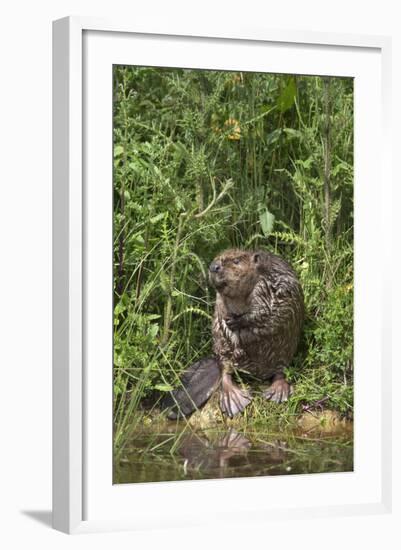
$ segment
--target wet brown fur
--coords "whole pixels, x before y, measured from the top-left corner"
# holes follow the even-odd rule
[[[216,290],[216,303],[213,324],[213,333],[214,351],[223,371],[230,373],[236,368],[248,371],[263,381],[283,376],[283,369],[288,366],[296,350],[301,332],[304,310],[302,289],[295,273],[286,261],[276,255],[263,251],[248,251],[233,249],[222,252],[210,265],[210,281]]]

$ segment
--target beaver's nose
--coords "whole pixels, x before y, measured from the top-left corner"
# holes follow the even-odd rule
[[[216,273],[220,271],[221,267],[221,265],[215,262],[212,262],[209,267],[209,269],[212,273]]]

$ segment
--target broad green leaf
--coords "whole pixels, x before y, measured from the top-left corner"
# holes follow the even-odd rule
[[[283,130],[288,137],[293,138],[302,138],[302,133],[299,131],[295,129],[286,127]]]
[[[149,321],[158,319],[162,316],[158,314],[148,314],[147,313],[146,318]]]
[[[122,313],[126,310],[126,305],[120,302],[118,302],[115,307],[114,310],[114,312],[116,316]]]
[[[304,160],[300,159],[299,159],[295,161],[296,164],[301,166],[306,169],[309,169],[311,166],[314,160],[312,156]]]
[[[117,157],[122,155],[124,151],[124,150],[123,146],[119,145],[116,145],[114,148],[114,157]]]
[[[165,216],[165,213],[163,212],[149,219],[152,224],[156,224],[158,221],[162,220]]]
[[[137,233],[139,234],[134,235],[134,237],[133,237],[136,242],[143,245],[145,242],[143,237],[141,233]]]
[[[274,224],[275,218],[275,216],[266,208],[268,207],[265,207],[259,211],[259,219],[261,226],[262,231],[265,236],[267,236],[272,232]]]
[[[282,130],[280,129],[275,129],[267,135],[266,142],[267,145],[270,145],[278,141],[282,132]]]
[[[149,327],[148,334],[148,335],[154,338],[157,336],[159,329],[159,325],[157,324],[153,324]]]
[[[283,113],[292,107],[295,101],[296,93],[297,90],[295,80],[293,77],[290,77],[287,82],[287,83],[281,92],[278,98],[277,102],[277,106],[280,112]]]

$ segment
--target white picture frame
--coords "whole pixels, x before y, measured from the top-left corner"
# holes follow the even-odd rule
[[[386,37],[359,36],[257,29],[233,30],[162,27],[144,28],[139,24],[71,16],[54,22],[53,39],[53,480],[53,526],[67,533],[122,529],[140,529],[157,526],[200,524],[207,521],[264,521],[267,509],[270,517],[311,517],[315,515],[343,515],[388,512],[391,508],[391,397],[388,392],[391,369],[389,312],[391,297],[383,292],[390,282],[390,244],[383,238],[384,258],[379,273],[367,273],[368,246],[384,236],[385,206],[380,197],[391,198],[391,172],[389,155],[390,85],[391,41]],[[85,183],[93,171],[90,158],[106,159],[111,126],[110,112],[103,112],[109,97],[101,84],[107,76],[103,63],[141,64],[131,51],[138,51],[138,41],[143,41],[141,63],[176,66],[187,66],[171,58],[193,48],[188,66],[233,69],[246,62],[249,69],[261,70],[260,62],[241,59],[243,48],[252,48],[256,55],[263,55],[263,48],[276,48],[278,61],[269,65],[271,71],[284,72],[284,58],[301,53],[311,61],[297,72],[313,74],[333,74],[333,66],[339,75],[359,77],[355,85],[361,89],[355,111],[368,112],[366,102],[371,101],[371,113],[366,121],[356,118],[356,178],[372,178],[372,170],[380,185],[375,198],[356,189],[355,200],[359,211],[356,238],[360,255],[356,258],[359,287],[356,297],[356,330],[362,330],[359,340],[369,338],[371,349],[359,351],[360,362],[367,362],[366,373],[376,373],[377,400],[367,408],[375,386],[362,376],[356,362],[356,404],[369,416],[369,430],[375,449],[364,463],[356,461],[356,474],[326,474],[269,479],[269,491],[294,491],[291,506],[274,498],[275,506],[255,497],[252,507],[239,508],[234,497],[237,492],[257,494],[267,484],[265,479],[250,479],[142,484],[106,489],[111,477],[106,480],[103,473],[109,469],[111,450],[110,411],[111,379],[103,368],[97,381],[91,375],[91,363],[106,357],[110,342],[107,333],[107,311],[111,297],[105,295],[112,276],[111,262],[107,264],[111,240],[110,223],[100,224],[95,212],[104,214],[111,205],[111,185],[96,198]],[[200,507],[217,498],[222,489],[229,504],[225,512],[218,513],[212,506],[203,519],[199,515]],[[375,291],[372,326],[368,326],[363,294]],[[360,457],[367,448],[362,417],[355,417],[356,438],[360,437]],[[366,170],[359,155],[368,155],[376,148],[381,153],[373,165],[366,156]],[[98,78],[99,99],[89,95],[85,87]],[[125,515],[120,513],[134,498],[142,504]],[[94,135],[91,123],[97,117],[99,141],[87,138]],[[103,310],[95,311],[94,296],[104,298]],[[369,226],[373,207],[378,220],[375,232]],[[327,488],[338,485],[326,499],[318,499]],[[110,176],[99,159],[100,178]],[[369,95],[364,95],[363,84],[373,84]],[[175,501],[175,513],[171,514],[166,504]],[[96,283],[89,273],[102,274]],[[374,133],[369,141],[364,134],[373,129]],[[95,416],[104,430],[96,429]],[[305,498],[305,487],[309,487],[310,499]],[[180,508],[179,500],[192,503]],[[99,234],[100,246],[92,239]]]

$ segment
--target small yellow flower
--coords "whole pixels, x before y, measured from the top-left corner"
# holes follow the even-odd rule
[[[233,140],[239,140],[241,136],[241,129],[239,123],[239,121],[233,118],[229,118],[224,122],[224,126],[227,131],[229,132],[227,136],[228,139]]]
[[[227,75],[227,79],[225,81],[225,87],[230,88],[234,89],[237,85],[242,85],[243,83],[243,78],[242,73],[238,73],[240,74],[235,74]]]

